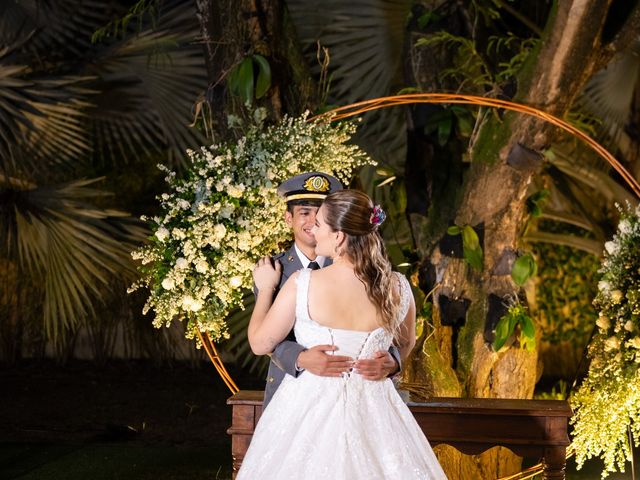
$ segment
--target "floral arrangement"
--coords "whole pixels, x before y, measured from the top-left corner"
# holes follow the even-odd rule
[[[637,445],[640,439],[640,206],[634,210],[629,206],[621,211],[621,217],[616,234],[613,239],[605,244],[605,251],[598,291],[594,303],[598,310],[597,328],[589,348],[591,362],[587,376],[572,400],[574,432],[573,443],[579,468],[589,457],[600,456],[604,461],[603,479],[617,469],[624,472],[625,462],[631,460],[630,440]]]
[[[187,321],[187,338],[195,338],[197,331],[206,332],[213,341],[228,337],[226,318],[233,309],[242,306],[243,295],[252,285],[252,270],[258,258],[275,253],[292,235],[284,220],[285,202],[277,195],[276,188],[284,179],[306,171],[321,171],[333,174],[345,184],[349,183],[356,168],[373,163],[359,147],[348,143],[357,127],[348,121],[334,124],[308,121],[308,112],[297,118],[286,117],[276,125],[264,126],[264,111],[257,110],[252,123],[245,127],[245,135],[236,142],[213,145],[188,152],[191,166],[183,179],[162,166],[171,192],[160,195],[162,215],[148,220],[154,233],[147,245],[132,253],[133,258],[140,261],[141,280],[131,287],[130,292],[145,285],[151,291],[143,311],[155,310],[154,327],[169,326],[174,317]]]

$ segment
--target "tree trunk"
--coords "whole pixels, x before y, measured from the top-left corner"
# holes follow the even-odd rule
[[[489,318],[490,294],[501,300],[523,297],[521,290],[511,279],[511,267],[521,248],[519,241],[528,220],[526,201],[529,184],[543,162],[540,151],[549,145],[556,130],[536,118],[510,113],[484,112],[482,123],[467,152],[472,161],[459,192],[448,194],[448,202],[459,199],[454,208],[434,197],[432,211],[455,212],[447,218],[428,219],[416,212],[410,215],[415,238],[428,243],[421,269],[421,287],[425,293],[433,289],[433,331],[425,332],[431,338],[419,342],[412,362],[403,375],[406,384],[426,383],[422,391],[436,395],[458,395],[477,398],[531,398],[539,373],[537,351],[525,351],[514,338],[506,351],[495,352],[491,344],[496,318]],[[602,32],[611,2],[606,0],[575,0],[559,2],[551,12],[540,49],[532,53],[517,79],[517,100],[561,117],[565,114],[591,74],[608,54],[603,53]],[[452,448],[439,448],[440,459],[450,478],[475,478],[494,479],[520,470],[520,460],[506,449],[493,449],[474,458],[462,456]],[[459,254],[458,238],[446,235],[447,220],[459,226],[471,225],[479,234],[484,255],[482,271],[473,270]]]
[[[241,100],[230,95],[226,87],[226,80],[230,72],[248,55],[259,54],[266,58],[271,68],[271,87],[264,98],[255,103],[266,108],[271,119],[277,120],[287,113],[296,115],[315,107],[315,87],[297,41],[295,30],[282,0],[196,0],[209,83],[205,101],[211,108],[214,131],[222,137],[232,134],[227,125],[227,115],[231,113],[244,116],[250,114],[241,104]]]

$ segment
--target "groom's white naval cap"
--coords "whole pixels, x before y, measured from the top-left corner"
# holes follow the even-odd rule
[[[287,202],[297,200],[317,200],[322,201],[329,194],[343,189],[342,185],[339,180],[331,175],[320,172],[307,172],[295,176],[284,181],[277,189],[278,194],[284,197]]]

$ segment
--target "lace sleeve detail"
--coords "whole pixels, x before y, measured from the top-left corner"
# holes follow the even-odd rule
[[[398,317],[397,321],[399,325],[404,319],[409,309],[411,294],[412,296],[411,288],[407,279],[405,276],[398,272],[395,272],[399,285],[400,303],[398,313]]]

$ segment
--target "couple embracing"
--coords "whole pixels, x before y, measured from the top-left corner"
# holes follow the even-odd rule
[[[248,332],[253,353],[271,355],[271,361],[265,394],[264,410],[238,475],[237,480],[294,479],[440,479],[446,478],[426,438],[389,378],[398,371],[401,361],[408,356],[415,342],[415,304],[406,277],[392,271],[378,228],[384,219],[384,212],[364,193],[354,190],[343,190],[338,180],[327,174],[314,172],[296,176],[280,185],[279,191],[287,200],[286,221],[294,231],[294,245],[288,252],[260,260],[253,271],[257,297]]]

